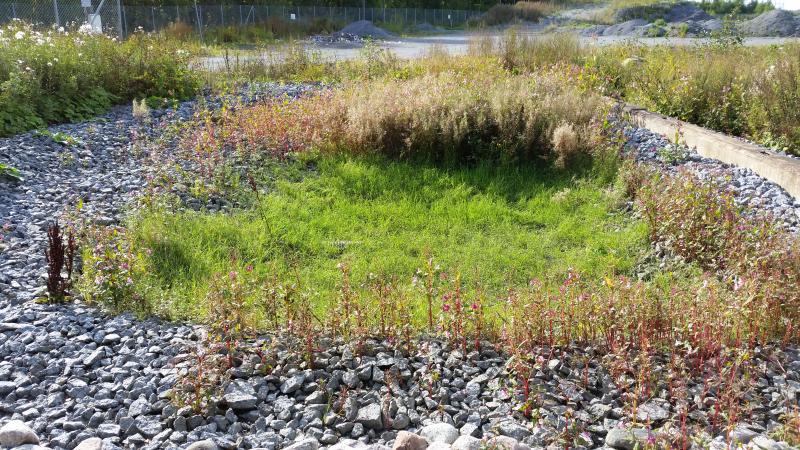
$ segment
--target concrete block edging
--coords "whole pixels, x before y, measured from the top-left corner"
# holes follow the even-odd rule
[[[666,136],[671,140],[678,139],[679,143],[695,148],[700,155],[721,161],[721,162],[751,169],[760,176],[779,185],[796,198],[800,198],[800,160],[778,154],[759,146],[739,139],[670,117],[650,112],[635,105],[623,103],[621,107],[623,114],[628,116],[633,124]]]

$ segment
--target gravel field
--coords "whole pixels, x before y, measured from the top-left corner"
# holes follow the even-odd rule
[[[50,128],[80,139],[79,145],[66,146],[30,133],[0,140],[0,160],[22,170],[23,182],[0,181],[0,216],[4,225],[0,266],[0,448],[41,449],[189,448],[193,449],[280,448],[315,450],[320,447],[478,450],[482,448],[562,448],[566,440],[572,448],[631,448],[645,444],[675,419],[676,411],[663,392],[638,408],[639,421],[652,423],[652,429],[624,430],[622,392],[602,364],[604,356],[593,347],[575,347],[563,350],[542,348],[533,382],[539,414],[536,420],[526,419],[504,357],[487,345],[465,354],[435,340],[419,340],[416,355],[407,358],[383,342],[366,342],[364,356],[355,356],[350,346],[335,342],[321,342],[314,369],[301,369],[300,356],[287,349],[281,338],[251,344],[274,349],[273,371],[265,373],[260,359],[252,358],[233,370],[219,404],[206,416],[175,406],[167,399],[181,372],[194,364],[194,350],[206,334],[202,327],[133,318],[130,314],[113,317],[79,303],[63,306],[40,305],[31,301],[44,292],[46,224],[83,198],[84,208],[98,223],[114,223],[124,217],[126,203],[146,184],[147,155],[132,151],[133,134],[158,132],[164,122],[189,118],[197,102],[186,102],[171,114],[157,114],[155,126],[143,126],[133,118],[130,107],[120,107],[94,121]],[[626,135],[638,158],[672,171],[683,168],[726,184],[735,191],[738,200],[780,218],[793,232],[798,230],[799,203],[776,186],[745,170],[705,159],[684,148],[659,149],[669,146],[667,140],[642,129],[626,128]],[[800,350],[793,348],[759,348],[753,355],[753,412],[726,437],[755,449],[778,450],[791,448],[767,437],[789,405],[800,397]],[[701,379],[686,380],[693,406],[689,420],[700,425],[709,423],[712,405]],[[259,85],[257,95],[297,95],[308,86]],[[724,436],[704,436],[707,447],[726,449]],[[668,361],[655,361],[653,372],[664,372]]]

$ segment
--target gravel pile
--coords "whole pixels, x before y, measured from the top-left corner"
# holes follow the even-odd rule
[[[339,33],[358,36],[363,38],[370,37],[368,38],[385,39],[395,37],[394,34],[374,25],[372,21],[366,20],[360,20],[351,23],[344,27]]]
[[[122,220],[125,204],[144,186],[147,155],[132,148],[133,133],[155,133],[163,123],[183,120],[192,115],[196,102],[187,102],[171,113],[155,112],[156,125],[142,125],[133,118],[129,107],[120,107],[96,121],[53,127],[82,141],[70,148],[30,133],[0,140],[0,160],[22,170],[24,182],[0,182],[0,215],[7,224],[0,256],[0,448],[103,449],[216,449],[285,448],[315,450],[320,447],[421,449],[542,448],[552,445],[560,447],[633,449],[661,433],[677,414],[662,391],[638,407],[638,420],[652,423],[652,429],[626,429],[624,397],[595,348],[544,349],[531,381],[537,420],[526,419],[516,376],[506,370],[507,359],[487,344],[464,353],[436,340],[421,340],[410,357],[385,342],[367,342],[361,355],[350,346],[320,340],[314,368],[308,368],[286,339],[263,340],[251,345],[270,348],[268,365],[251,353],[226,374],[230,377],[204,415],[169,401],[182,374],[197,366],[194,351],[206,332],[200,327],[136,319],[128,315],[109,317],[96,309],[78,304],[63,306],[38,305],[30,300],[43,292],[45,225],[62,211],[83,199],[85,210],[100,224]],[[762,348],[753,353],[752,400],[756,406],[727,437],[755,449],[782,450],[790,447],[767,437],[790,406],[800,398],[800,351],[793,349]],[[714,179],[735,172],[743,203],[750,192],[767,211],[780,211],[782,192],[751,174],[694,156],[687,148],[679,159],[659,150],[667,141],[644,130],[630,129],[626,132],[639,158],[663,165],[669,171],[682,165]],[[713,413],[714,396],[699,378],[686,381],[692,404],[691,423],[707,425]],[[299,95],[310,87],[301,85],[260,85],[244,97],[248,101],[272,95]],[[711,448],[725,449],[725,436],[700,435]],[[666,372],[666,361],[654,361],[653,372]],[[790,196],[786,202],[796,216],[798,204]],[[220,99],[207,99],[213,107]]]
[[[770,36],[785,37],[800,36],[800,19],[792,13],[785,10],[776,9],[764,13],[750,20],[741,23],[739,27],[743,33],[754,36]]]

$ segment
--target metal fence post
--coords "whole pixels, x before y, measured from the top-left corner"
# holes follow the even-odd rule
[[[54,9],[54,13],[57,27],[58,26],[60,26],[60,18],[58,6],[58,0],[53,0]]]
[[[203,36],[202,25],[201,15],[196,0],[194,0],[194,4],[196,16],[198,31],[200,38],[201,42],[204,42]]]
[[[125,39],[125,35],[123,27],[122,11],[121,4],[121,0],[117,0],[117,20],[118,30],[120,38],[120,40]]]

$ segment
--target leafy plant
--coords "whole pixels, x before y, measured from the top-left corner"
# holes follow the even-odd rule
[[[12,166],[8,165],[4,163],[0,163],[0,178],[5,178],[14,181],[21,181],[23,180],[21,172],[16,168]]]

